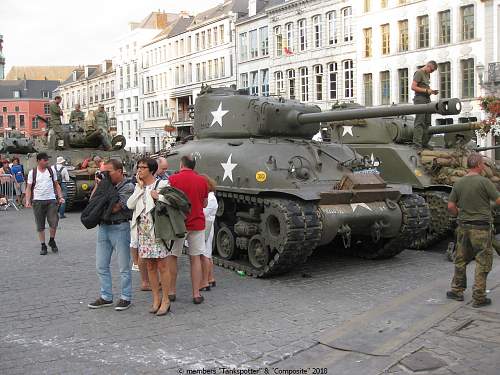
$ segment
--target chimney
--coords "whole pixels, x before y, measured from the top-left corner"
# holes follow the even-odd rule
[[[248,3],[248,16],[251,17],[255,16],[257,12],[257,0],[249,0]]]

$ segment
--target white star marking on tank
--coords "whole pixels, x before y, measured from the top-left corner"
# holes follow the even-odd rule
[[[349,134],[352,136],[353,136],[353,129],[352,131],[353,126],[343,126],[343,132],[342,136],[346,136],[344,135]]]
[[[216,111],[212,111],[211,113],[213,117],[212,123],[211,123],[210,127],[217,123],[222,127],[223,127],[222,118],[223,116],[229,112],[229,111],[222,110],[222,103],[221,101],[218,108]]]
[[[372,209],[365,203],[354,203],[350,204],[350,205],[353,212],[354,213],[358,207],[362,207],[370,211],[372,211]]]
[[[229,178],[233,183],[233,172],[234,168],[239,164],[235,163],[232,163],[232,154],[230,154],[226,163],[220,163],[224,170],[223,180],[221,181],[225,181],[226,178]]]

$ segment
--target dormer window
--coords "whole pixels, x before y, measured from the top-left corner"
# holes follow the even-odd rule
[[[46,90],[42,90],[42,98],[50,98],[50,92]]]
[[[13,98],[20,98],[20,92],[19,90],[15,90],[14,92],[13,90]]]

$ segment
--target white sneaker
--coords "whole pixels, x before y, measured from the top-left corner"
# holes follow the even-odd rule
[[[137,264],[133,264],[132,269],[131,267],[132,271],[139,271],[139,268]]]

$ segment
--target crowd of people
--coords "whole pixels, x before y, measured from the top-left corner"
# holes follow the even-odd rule
[[[168,161],[162,157],[155,159],[144,157],[137,161],[136,172],[132,178],[126,176],[122,163],[116,159],[94,161],[99,167],[89,205],[101,201],[110,206],[99,214],[96,249],[96,267],[100,285],[100,293],[96,300],[87,305],[92,309],[113,306],[119,311],[129,309],[132,299],[132,270],[140,273],[140,289],[152,293],[151,313],[161,316],[169,313],[171,302],[176,301],[177,261],[184,251],[189,256],[193,304],[200,304],[205,300],[201,293],[216,286],[213,270],[212,247],[217,200],[214,193],[217,184],[209,177],[195,172],[196,162],[191,156],[182,156],[177,174],[168,175]],[[59,218],[64,217],[65,189],[64,185],[69,176],[64,167],[64,157],[58,157],[56,165],[49,167],[49,156],[44,152],[37,154],[37,167],[27,173],[25,206],[33,208],[37,232],[41,245],[41,256],[49,253],[45,239],[45,224],[48,223],[50,234],[48,245],[54,253],[59,251],[55,239]],[[118,302],[114,302],[110,264],[113,252],[116,253],[119,267],[121,290]],[[167,207],[166,216],[169,221],[167,226],[159,206]]]

